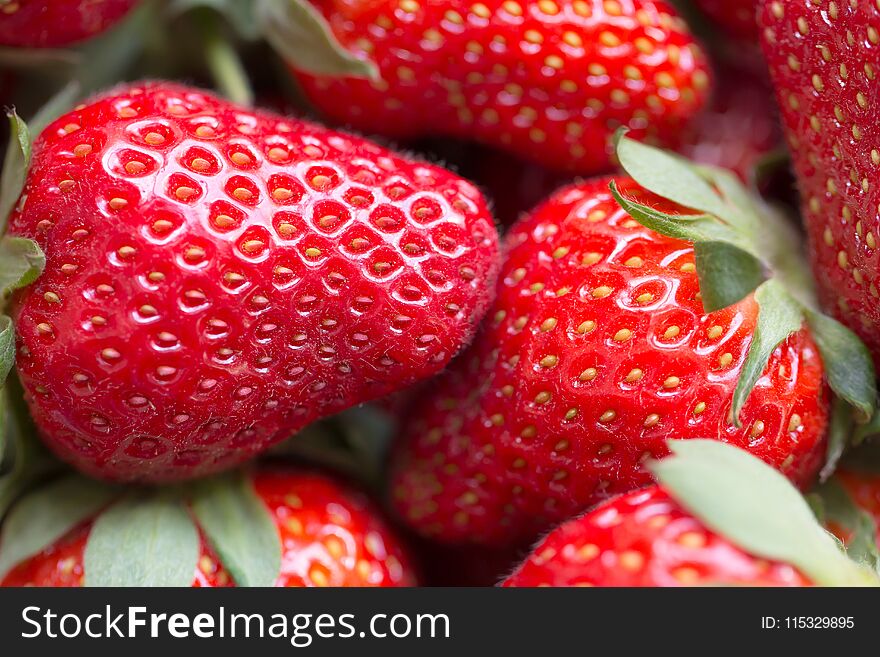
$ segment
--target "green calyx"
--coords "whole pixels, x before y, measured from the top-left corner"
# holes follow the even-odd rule
[[[255,493],[249,477],[239,472],[199,482],[190,486],[160,490],[123,488],[89,480],[78,475],[66,475],[22,496],[7,515],[0,533],[0,580],[18,564],[40,553],[87,520],[92,523],[84,553],[85,586],[190,586],[198,566],[200,551],[199,528],[237,586],[271,586],[279,574],[281,565],[281,541],[271,513]]]
[[[807,325],[822,356],[827,380],[835,395],[846,403],[856,422],[863,423],[873,416],[877,405],[877,388],[873,363],[867,348],[852,331],[820,311],[814,298],[812,280],[802,257],[799,237],[783,218],[746,190],[734,175],[721,169],[693,164],[680,157],[630,139],[622,129],[616,136],[617,156],[624,171],[646,190],[693,211],[689,214],[668,214],[625,196],[613,181],[611,192],[620,205],[636,220],[660,234],[693,243],[703,305],[706,313],[733,305],[753,292],[759,307],[757,324],[734,395],[732,412],[735,424],[740,425],[739,414],[776,348],[791,335]]]
[[[715,440],[673,440],[668,442],[672,455],[649,466],[660,484],[679,504],[711,530],[753,556],[791,565],[818,586],[880,586],[880,580],[869,559],[863,558],[862,547],[857,548],[860,563],[850,558],[839,541],[822,527],[805,499],[781,473],[745,451]]]
[[[195,9],[210,9],[224,16],[227,22],[241,38],[248,40],[265,39],[284,61],[298,71],[321,76],[367,78],[376,79],[378,72],[373,62],[356,57],[338,41],[324,16],[309,0],[172,0],[169,9],[172,14],[179,14]],[[209,52],[209,63],[221,88],[225,91],[230,87],[226,82],[230,77],[230,64],[226,55],[220,55],[221,61],[212,61]],[[209,42],[212,49],[222,46]],[[217,69],[224,73],[217,77]],[[238,83],[231,88],[241,87]]]

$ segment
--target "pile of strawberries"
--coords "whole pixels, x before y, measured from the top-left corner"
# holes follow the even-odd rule
[[[0,190],[0,381],[0,583],[5,586],[402,586],[450,584],[521,586],[880,585],[880,464],[873,442],[880,429],[875,368],[880,359],[880,0],[483,0],[253,0],[0,0],[0,79],[11,122]]]

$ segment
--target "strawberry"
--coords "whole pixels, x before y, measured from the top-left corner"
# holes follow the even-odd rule
[[[138,0],[1,0],[0,5],[0,45],[6,46],[36,48],[65,46],[89,39],[105,31],[119,21],[137,4]]]
[[[496,268],[497,235],[481,194],[469,183],[438,167],[406,159],[364,140],[277,115],[246,110],[195,89],[157,81],[114,90],[56,120],[35,141],[33,163],[9,232],[38,240],[48,259],[43,277],[17,297],[14,312],[19,338],[17,365],[34,418],[48,445],[86,473],[102,478],[159,482],[195,477],[239,463],[318,418],[407,386],[440,370],[465,343],[486,306]]]
[[[813,340],[803,331],[793,336],[775,352],[742,413],[742,428],[733,425],[731,399],[756,325],[758,306],[752,298],[710,315],[702,311],[692,245],[656,234],[632,219],[612,197],[607,178],[563,188],[510,231],[495,302],[483,330],[471,350],[456,361],[428,395],[413,410],[395,480],[395,500],[400,513],[421,532],[454,542],[471,540],[493,544],[525,539],[605,497],[647,484],[651,479],[641,466],[646,458],[663,455],[665,438],[714,436],[751,449],[803,485],[809,482],[820,464],[827,420],[827,402],[822,381],[823,368]],[[617,179],[623,194],[643,193],[632,180]],[[681,211],[675,205],[654,198],[655,207],[668,212]]]
[[[607,501],[584,515],[563,524],[550,533],[502,585],[508,587],[565,586],[594,586],[657,587],[714,585],[723,584],[761,586],[806,586],[811,583],[801,572],[787,564],[756,558],[709,529],[685,510],[660,487],[652,486]]]
[[[502,586],[702,586],[737,585],[760,586],[879,586],[878,573],[860,563],[820,526],[811,508],[797,490],[777,471],[741,449],[711,440],[677,440],[667,443],[672,455],[648,466],[660,484],[618,496],[551,531]]]
[[[515,544],[605,498],[650,483],[644,460],[665,454],[664,439],[710,437],[745,448],[805,487],[822,463],[829,408],[826,383],[863,418],[872,414],[876,397],[873,369],[865,349],[848,330],[814,310],[802,264],[792,257],[789,228],[744,191],[730,173],[694,165],[625,137],[620,139],[617,154],[631,178],[599,179],[563,188],[510,230],[494,304],[475,343],[414,407],[397,449],[393,490],[397,511],[421,533],[452,543]]]
[[[874,355],[875,362],[880,362],[880,316],[877,243],[880,239],[880,187],[877,182],[880,165],[880,135],[874,128],[880,118],[880,95],[876,92],[880,70],[880,4],[874,0],[855,2],[762,2],[760,13],[765,54],[782,113],[802,201],[804,222],[808,233],[813,269],[823,304],[864,340]]]
[[[724,33],[736,39],[751,42],[757,42],[759,37],[759,30],[756,18],[756,0],[695,0],[695,4],[702,13],[711,20],[714,26]]]
[[[265,467],[249,476],[253,489],[272,525],[282,548],[280,567],[273,585],[283,587],[334,586],[405,586],[414,584],[415,578],[407,556],[400,543],[365,497],[325,476]],[[2,579],[2,586],[82,586],[89,573],[85,572],[84,558],[95,519],[89,518],[52,543],[12,567]],[[204,534],[200,530],[198,556],[191,586],[210,587],[235,585],[232,576]],[[0,553],[9,547],[4,543],[0,545]],[[233,527],[224,527],[222,531],[231,532]]]
[[[473,139],[555,169],[588,174],[610,170],[611,138],[617,126],[629,126],[637,134],[661,141],[669,140],[702,108],[710,82],[705,58],[684,24],[667,3],[653,0],[490,0],[465,6],[445,0],[381,0],[373,3],[318,0],[314,3],[342,48],[366,65],[366,73],[334,75],[314,73],[315,66],[297,66],[297,77],[310,100],[325,116],[363,131],[405,140],[428,134]],[[296,60],[297,44],[287,45],[290,60]]]

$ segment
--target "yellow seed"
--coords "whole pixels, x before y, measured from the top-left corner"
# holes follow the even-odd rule
[[[109,207],[114,210],[119,210],[127,206],[128,202],[126,199],[117,197],[115,197],[109,200]]]
[[[159,145],[164,144],[165,140],[164,136],[159,133],[155,132],[150,132],[145,135],[144,139],[147,144],[154,145]]]
[[[632,337],[632,331],[628,329],[624,328],[616,332],[613,339],[618,342],[624,342],[628,340]]]
[[[541,359],[540,365],[545,368],[550,368],[555,366],[558,362],[557,356],[553,355],[548,355]]]
[[[607,410],[600,416],[599,421],[603,423],[607,423],[612,421],[618,416],[614,410]]]
[[[552,317],[544,320],[540,326],[540,331],[547,332],[554,329],[557,324],[557,319]]]

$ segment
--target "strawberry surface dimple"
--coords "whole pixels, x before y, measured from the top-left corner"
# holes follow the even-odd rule
[[[15,315],[20,338],[18,365],[34,415],[44,436],[58,453],[92,475],[127,480],[174,480],[198,475],[238,463],[317,418],[394,390],[440,370],[468,339],[486,305],[496,266],[497,236],[481,195],[472,185],[437,167],[405,160],[366,141],[279,116],[246,112],[197,90],[157,82],[115,91],[53,122],[36,143],[33,166],[10,230],[37,239],[48,256],[45,274],[16,300]]]

